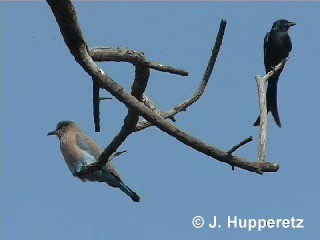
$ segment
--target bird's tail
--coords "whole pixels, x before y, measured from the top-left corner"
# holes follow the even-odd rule
[[[281,127],[281,123],[277,107],[277,105],[273,105],[270,109],[270,110],[275,121],[278,127]]]
[[[119,186],[120,190],[124,192],[126,194],[135,202],[139,202],[140,200],[140,198],[138,194],[133,191],[121,181],[120,183],[119,181]]]
[[[271,79],[273,80],[269,80],[266,97],[267,99],[267,112],[271,111],[273,117],[276,123],[279,127],[281,127],[281,123],[278,111],[277,104],[277,79]],[[255,122],[254,125],[255,126],[259,126],[260,124],[260,115]]]
[[[115,174],[115,170],[111,171],[111,169],[102,168],[100,171],[96,171],[94,174],[94,177],[92,181],[104,182],[111,186],[115,188],[118,188],[130,197],[134,202],[138,202],[140,201],[140,197],[133,191],[127,186],[123,183],[119,176]]]
[[[256,126],[259,126],[260,124],[260,116],[258,116],[258,117],[254,124],[252,125]]]
[[[278,79],[270,80],[269,80],[266,97],[267,99],[267,110],[271,112],[276,123],[280,128],[281,126],[281,124],[277,106],[277,81]]]

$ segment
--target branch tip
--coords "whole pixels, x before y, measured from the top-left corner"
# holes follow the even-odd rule
[[[231,155],[231,154],[241,147],[250,142],[253,140],[253,137],[251,136],[247,138],[242,141],[238,144],[231,148],[227,153]],[[233,167],[234,169],[234,166]]]
[[[112,97],[100,97],[99,99],[100,101],[107,100],[112,100]]]

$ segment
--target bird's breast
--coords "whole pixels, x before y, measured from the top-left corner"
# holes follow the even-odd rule
[[[289,53],[292,49],[292,44],[289,35],[286,33],[273,33],[275,34],[270,34],[268,42],[268,51],[270,54],[277,55],[282,59],[288,57]]]

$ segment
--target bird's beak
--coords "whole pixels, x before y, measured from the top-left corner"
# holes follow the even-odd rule
[[[294,22],[289,22],[286,24],[290,27],[296,25],[296,23]]]
[[[47,136],[51,135],[55,135],[56,133],[56,131],[52,131],[48,133]]]

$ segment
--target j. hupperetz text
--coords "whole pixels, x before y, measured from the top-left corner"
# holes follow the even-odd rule
[[[267,219],[263,218],[240,218],[236,216],[228,216],[227,219],[226,227],[229,229],[245,229],[249,231],[256,230],[261,231],[267,229],[303,229],[304,227],[304,219],[297,218],[293,217],[289,218],[282,218],[284,219],[278,218],[271,218]],[[213,229],[216,228],[220,228],[224,225],[220,225],[216,216],[215,217],[214,215],[213,220],[210,224],[209,222],[209,227]]]

